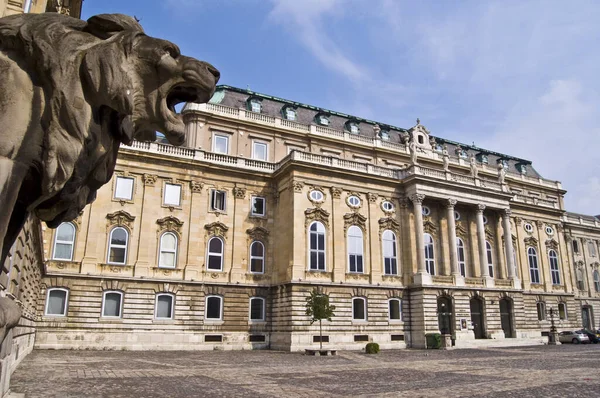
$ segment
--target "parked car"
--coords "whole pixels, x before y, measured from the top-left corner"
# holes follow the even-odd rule
[[[598,343],[600,340],[597,335],[594,331],[585,329],[582,329],[577,331],[578,333],[582,333],[588,337],[590,342],[595,344],[599,344]]]
[[[584,334],[579,331],[564,331],[559,333],[559,341],[562,343],[571,343],[576,344],[585,343],[589,343],[590,341],[587,335]]]

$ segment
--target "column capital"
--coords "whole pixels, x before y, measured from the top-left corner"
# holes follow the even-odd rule
[[[510,217],[511,213],[512,213],[510,208],[507,208],[503,209],[503,215],[507,217]]]
[[[422,204],[425,198],[425,195],[423,194],[414,194],[409,197],[409,198],[413,203],[417,203]]]
[[[482,204],[478,204],[477,207],[477,213],[483,213],[484,209],[485,211],[486,205]]]
[[[457,200],[455,199],[447,199],[446,206],[447,209],[453,209],[457,203]]]

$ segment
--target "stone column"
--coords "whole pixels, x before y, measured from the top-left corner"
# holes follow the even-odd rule
[[[449,252],[450,256],[451,272],[454,278],[456,285],[460,286],[464,286],[465,283],[464,278],[460,273],[458,264],[457,249],[456,228],[455,215],[454,217],[455,210],[455,206],[458,200],[452,199],[448,199],[446,204],[448,224]]]
[[[479,258],[481,275],[485,280],[486,286],[493,286],[493,278],[490,277],[489,272],[487,261],[487,255],[485,233],[485,229],[483,217],[483,213],[486,206],[482,204],[477,205],[476,218]]]
[[[516,276],[514,258],[514,249],[512,243],[512,235],[510,221],[511,209],[504,209],[502,216],[502,220],[504,236],[504,245],[506,261],[508,279],[513,280],[514,286],[517,287],[517,281],[520,287],[520,283]]]
[[[413,203],[413,207],[416,233],[417,267],[417,272],[414,277],[414,284],[431,284],[431,277],[426,269],[424,247],[424,234],[422,210],[422,203],[426,196],[422,194],[415,194],[410,196],[410,199]]]

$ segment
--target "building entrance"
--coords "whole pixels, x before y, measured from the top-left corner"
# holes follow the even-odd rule
[[[505,335],[505,338],[514,338],[515,336],[513,330],[512,317],[513,319],[512,308],[512,302],[508,299],[501,299],[499,303],[500,307],[501,325]]]
[[[439,297],[437,301],[438,323],[439,329],[442,334],[453,334],[453,330],[452,313],[452,302],[450,298],[446,297]]]
[[[484,325],[483,300],[477,297],[473,297],[470,301],[471,322],[472,322],[474,333],[476,339],[481,339],[485,338]]]

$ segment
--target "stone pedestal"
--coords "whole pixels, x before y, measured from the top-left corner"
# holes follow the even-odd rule
[[[452,349],[452,335],[450,334],[442,334],[441,337],[441,346],[440,348],[444,350]]]
[[[431,285],[432,283],[432,278],[430,274],[426,272],[419,272],[414,275],[414,284],[419,285]]]
[[[558,345],[562,344],[558,341],[558,332],[550,332],[548,336],[548,345]]]

